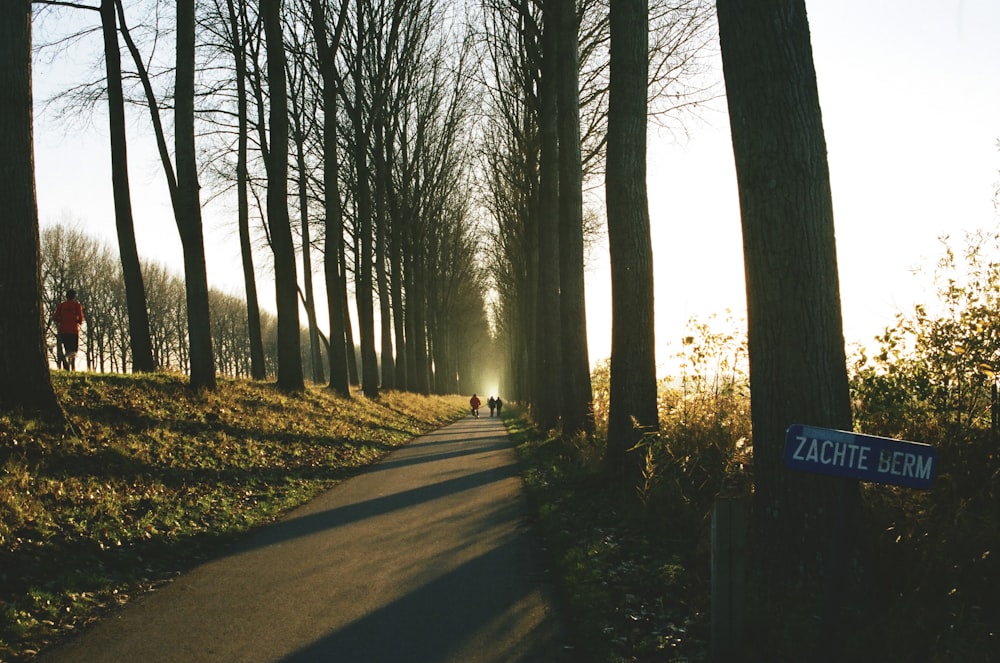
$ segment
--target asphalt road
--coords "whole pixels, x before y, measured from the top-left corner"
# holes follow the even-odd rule
[[[361,475],[344,482],[274,525],[258,531],[223,557],[206,563],[39,657],[42,662],[239,662],[434,663],[551,662],[576,658],[565,644],[528,526],[517,461],[499,418],[468,418],[419,438]]]

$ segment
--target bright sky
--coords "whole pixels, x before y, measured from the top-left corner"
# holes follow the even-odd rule
[[[846,341],[867,344],[901,311],[930,300],[927,278],[912,276],[911,267],[930,264],[941,252],[938,237],[949,233],[958,247],[964,232],[998,225],[993,200],[1000,176],[1000,2],[990,0],[806,0],[831,170]],[[738,199],[725,103],[722,99],[683,143],[650,133],[649,186],[656,272],[657,357],[663,373],[683,334],[686,319],[745,310]],[[105,118],[97,118],[92,131],[66,130],[39,113],[36,117],[36,170],[39,210],[43,225],[74,220],[83,230],[113,242],[115,236]],[[129,135],[139,251],[144,257],[173,266],[182,274],[180,245],[151,138]],[[205,211],[210,284],[239,295],[242,291],[236,234],[222,224],[233,215],[211,206]],[[610,307],[606,250],[595,246],[588,274],[588,324],[592,363],[610,355]],[[47,83],[68,73],[36,64],[36,96],[40,101]]]

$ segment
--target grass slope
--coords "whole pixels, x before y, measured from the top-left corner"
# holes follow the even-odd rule
[[[163,374],[135,376],[57,373],[53,377],[56,390],[74,426],[74,435],[9,413],[0,416],[0,661],[27,660],[47,645],[220,551],[237,537],[276,518],[419,435],[465,415],[465,397],[429,397],[385,391],[378,400],[339,398],[318,386],[290,396],[265,383],[221,379],[217,392],[193,394],[183,377]]]

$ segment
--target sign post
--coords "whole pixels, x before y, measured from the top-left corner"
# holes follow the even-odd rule
[[[789,467],[803,471],[922,489],[929,488],[933,482],[937,468],[937,450],[931,445],[798,424],[794,424],[787,429],[784,456],[785,462]]]

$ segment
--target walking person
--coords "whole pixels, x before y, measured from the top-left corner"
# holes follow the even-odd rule
[[[478,398],[477,394],[474,393],[470,400],[470,405],[473,417],[478,419],[479,414],[479,408],[481,404],[481,400]]]
[[[496,405],[496,401],[494,397],[491,396],[487,402],[490,412],[490,417],[493,417]]]
[[[501,413],[501,409],[503,404],[501,398],[497,396],[494,403],[495,405],[496,411],[496,415],[499,417]]]
[[[66,293],[66,300],[58,304],[51,318],[57,323],[58,338],[63,352],[62,366],[67,370],[75,370],[75,361],[78,350],[80,326],[85,320],[82,306],[76,299],[76,291],[69,288]]]

